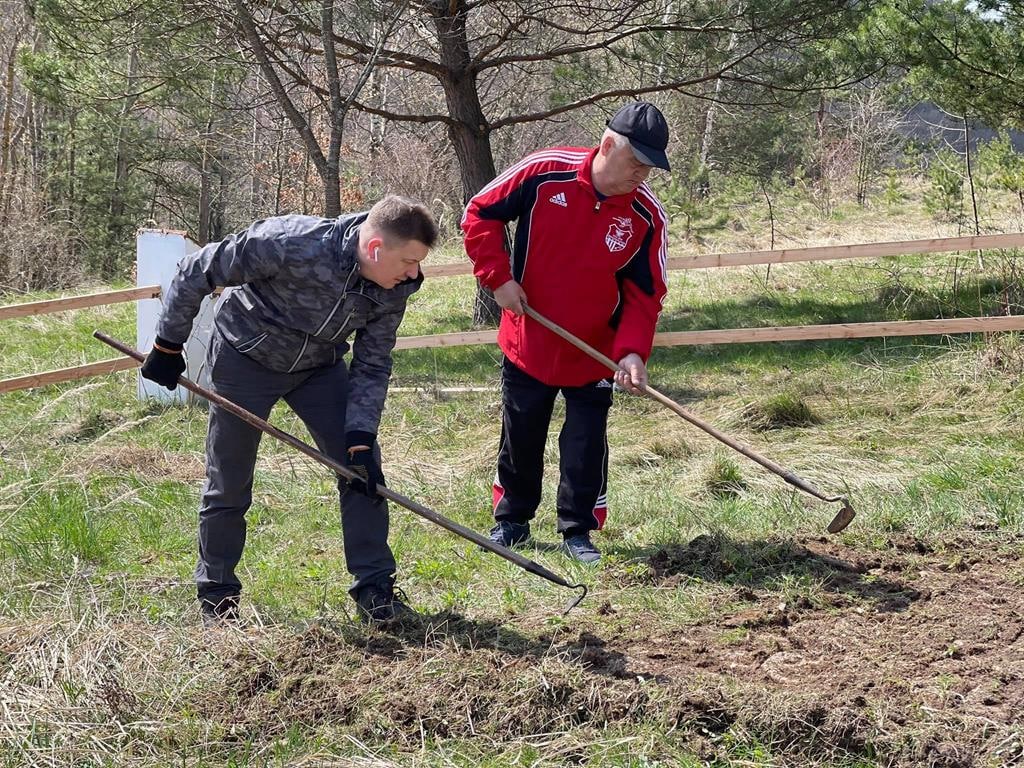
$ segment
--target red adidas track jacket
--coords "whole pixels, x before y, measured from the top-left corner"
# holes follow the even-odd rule
[[[462,220],[466,251],[482,284],[493,290],[513,278],[521,284],[531,307],[618,362],[628,353],[636,353],[646,361],[650,355],[655,327],[666,291],[667,220],[660,204],[646,183],[630,194],[598,199],[591,181],[591,168],[598,149],[559,147],[534,153],[498,176],[469,201]],[[500,347],[510,361],[530,375],[551,386],[580,386],[612,375],[608,369],[534,321],[506,310],[502,314],[498,338]],[[518,220],[513,241],[508,242],[506,223]]]

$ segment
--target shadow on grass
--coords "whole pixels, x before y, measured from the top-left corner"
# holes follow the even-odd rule
[[[816,550],[832,546],[827,544],[805,546],[798,542],[783,539],[740,541],[721,535],[701,535],[686,544],[672,543],[658,547],[645,558],[649,571],[646,581],[664,585],[689,579],[721,583],[750,590],[761,589],[801,597],[819,590],[869,603],[879,612],[904,611],[925,595],[898,578],[875,575],[877,569],[896,574],[903,570],[905,562],[899,551],[862,557],[848,550],[842,550],[843,557]]]
[[[859,301],[836,302],[816,295],[793,295],[785,293],[764,294],[736,300],[723,299],[710,304],[677,308],[662,315],[658,330],[667,331],[687,331],[717,328],[749,327],[763,325],[833,324],[878,321],[896,321],[975,316],[1003,312],[1005,282],[996,279],[959,283],[956,291],[933,293],[899,283],[883,285]]]
[[[598,674],[621,677],[626,667],[626,658],[619,652],[606,650],[607,641],[589,630],[567,641],[547,632],[532,636],[523,633],[510,624],[491,619],[472,619],[450,609],[428,614],[420,614],[389,626],[369,627],[353,622],[317,622],[296,635],[281,651],[282,666],[293,667],[297,659],[312,655],[323,659],[355,651],[380,663],[389,663],[417,653],[429,652],[440,658],[490,651],[502,656],[538,661],[544,658],[557,657],[562,663],[581,663]]]
[[[430,614],[422,614],[389,627],[362,630],[366,652],[376,656],[393,657],[411,649],[440,648],[471,650],[487,649],[518,656],[540,657],[551,651],[551,639],[531,637],[500,621],[471,619],[453,610],[445,610]]]

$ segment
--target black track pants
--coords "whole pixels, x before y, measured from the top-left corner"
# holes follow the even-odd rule
[[[560,476],[556,502],[558,532],[569,535],[602,528],[607,514],[608,447],[606,433],[608,412],[612,402],[612,383],[610,378],[577,387],[548,386],[532,377],[505,359],[502,372],[503,421],[494,491],[494,518],[523,524],[533,518],[540,503],[546,439],[556,396],[561,392],[566,402],[566,417],[559,436]]]

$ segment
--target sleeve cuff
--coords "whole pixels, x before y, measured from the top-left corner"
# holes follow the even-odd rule
[[[171,352],[181,352],[183,348],[183,343],[175,342],[170,341],[158,335],[155,338],[154,345]]]

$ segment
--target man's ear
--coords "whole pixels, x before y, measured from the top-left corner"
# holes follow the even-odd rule
[[[368,259],[375,262],[378,260],[375,256],[376,252],[383,244],[383,240],[379,235],[375,235],[366,242],[367,254]]]

